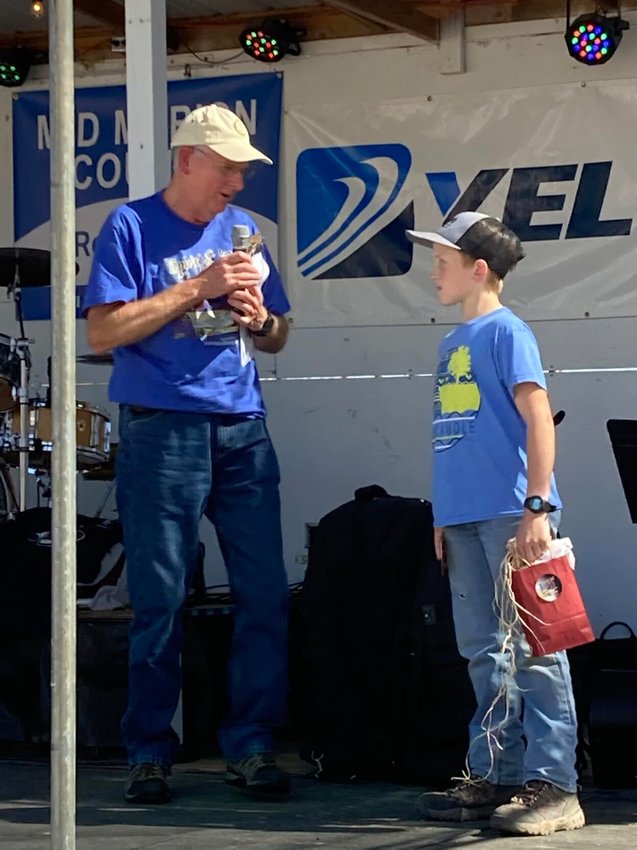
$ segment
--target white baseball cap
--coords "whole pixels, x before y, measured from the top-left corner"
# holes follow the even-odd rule
[[[272,160],[251,144],[248,130],[243,121],[234,113],[225,107],[213,104],[200,107],[190,112],[177,129],[171,142],[171,148],[183,146],[205,146],[231,161],[238,162],[260,161],[272,165]]]

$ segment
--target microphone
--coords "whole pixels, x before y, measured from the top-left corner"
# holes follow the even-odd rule
[[[231,238],[233,251],[245,251],[249,248],[251,235],[248,225],[236,224],[232,228],[232,233]]]
[[[247,251],[249,247],[251,236],[249,227],[247,225],[235,224],[232,228],[232,232],[231,237],[233,252],[240,251]],[[235,312],[242,316],[246,314],[235,307]]]

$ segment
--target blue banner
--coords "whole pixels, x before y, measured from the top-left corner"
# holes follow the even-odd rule
[[[128,198],[126,90],[124,86],[75,89],[76,137],[75,181],[76,191],[76,256],[79,267],[78,285],[86,282],[91,263],[93,242],[109,211]],[[210,103],[222,103],[237,113],[245,122],[254,144],[274,161],[275,165],[255,169],[237,202],[253,214],[271,242],[276,233],[279,144],[282,100],[282,78],[280,74],[254,74],[238,76],[168,82],[168,135],[166,145],[180,123],[193,108]],[[15,242],[20,245],[50,249],[50,136],[48,91],[17,93],[13,103],[14,217]],[[23,309],[27,319],[50,319],[49,292],[33,290],[23,291]]]

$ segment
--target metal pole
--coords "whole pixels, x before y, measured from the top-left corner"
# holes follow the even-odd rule
[[[28,395],[27,356],[24,346],[27,344],[22,336],[18,345],[22,347],[18,352],[20,359],[20,380],[18,397],[19,401],[20,420],[19,443],[19,509],[22,513],[26,508],[26,491],[28,460],[27,451],[29,445],[28,432],[29,402]]]
[[[51,847],[55,850],[75,850],[76,733],[76,401],[75,368],[76,310],[75,269],[75,196],[74,173],[75,149],[73,22],[73,0],[52,0],[49,4],[49,48],[51,141],[52,397],[53,448],[52,456],[52,680],[51,773]]]

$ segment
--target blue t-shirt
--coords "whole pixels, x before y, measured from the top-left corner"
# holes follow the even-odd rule
[[[226,299],[214,299],[199,306],[138,343],[113,350],[114,364],[108,393],[111,401],[170,410],[264,417],[265,411],[254,359],[242,365],[238,325],[233,322]],[[255,222],[242,210],[230,205],[205,226],[184,221],[166,205],[161,192],[152,196],[122,205],[110,214],[96,240],[94,259],[82,307],[84,314],[92,306],[148,298],[182,280],[196,276],[216,259],[232,251],[231,235],[234,224],[248,225],[252,234],[258,234]],[[265,245],[255,236],[258,251],[252,259],[262,272],[264,304],[274,313],[284,315],[290,308],[279,274]]]
[[[523,382],[533,382],[546,389],[537,342],[530,328],[505,306],[458,326],[442,340],[439,350],[439,363],[434,392],[433,437],[433,507],[435,525],[446,526],[522,513],[527,491],[526,425],[514,402],[514,387]],[[561,503],[552,476],[550,502],[561,508]]]

